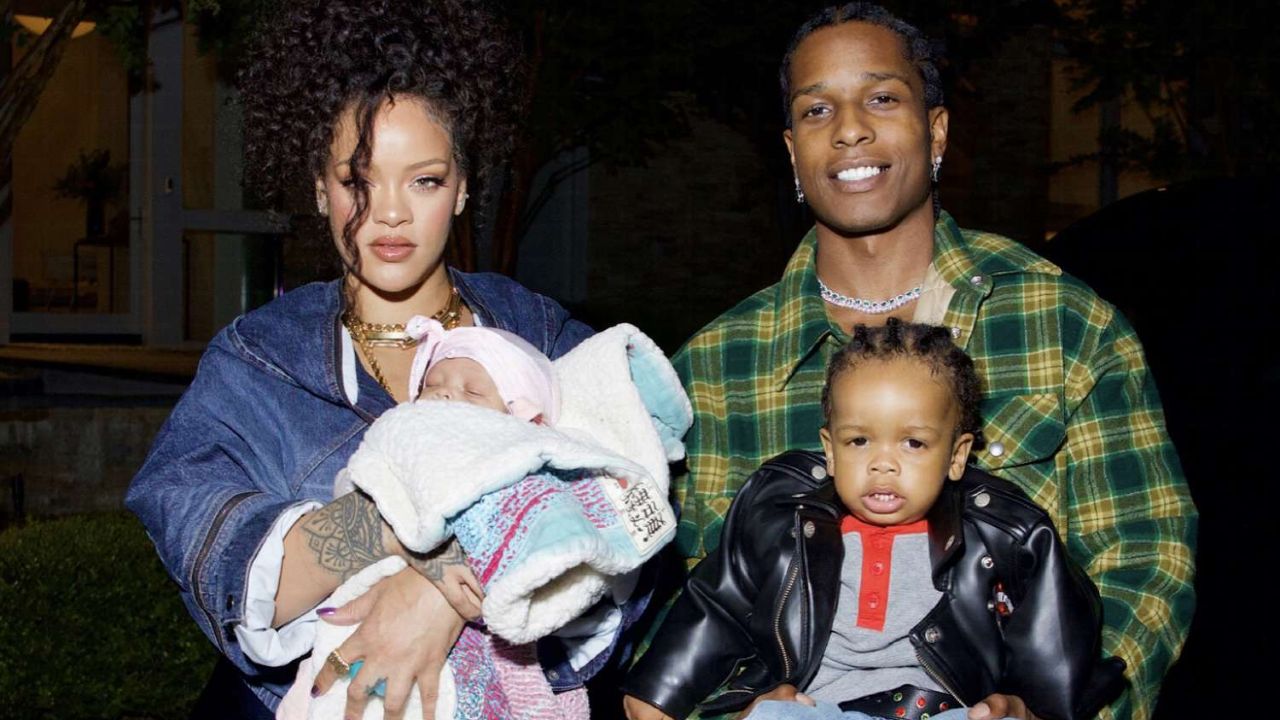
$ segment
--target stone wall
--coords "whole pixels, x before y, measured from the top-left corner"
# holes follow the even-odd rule
[[[153,438],[170,411],[169,407],[126,407],[54,407],[0,410],[0,525],[12,522],[21,502],[28,517],[43,517],[121,509],[129,481],[140,467]],[[14,497],[17,482],[21,485],[21,501]]]

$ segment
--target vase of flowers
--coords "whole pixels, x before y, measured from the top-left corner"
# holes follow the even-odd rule
[[[110,150],[99,149],[88,152],[80,151],[77,160],[70,165],[63,176],[54,184],[53,189],[57,197],[82,201],[86,207],[85,237],[98,237],[105,234],[105,211],[107,204],[117,199],[120,192],[124,170],[122,165],[111,166]]]

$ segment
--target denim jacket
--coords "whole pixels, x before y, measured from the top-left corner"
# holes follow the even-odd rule
[[[243,654],[233,629],[241,621],[249,568],[267,532],[282,511],[305,500],[331,501],[334,477],[356,449],[370,423],[395,402],[367,373],[359,372],[358,402],[353,406],[341,388],[340,281],[309,284],[233,321],[209,343],[195,378],[156,437],[148,457],[128,490],[125,503],[143,522],[188,609],[206,635],[242,673],[255,694],[273,709],[294,679],[296,664],[274,669],[255,664]],[[465,302],[484,325],[516,332],[554,360],[592,333],[588,326],[571,319],[558,304],[501,275],[450,273]],[[600,668],[605,658],[594,661],[581,673],[543,657],[553,688],[568,689],[582,684],[584,674]],[[641,609],[623,607],[623,624],[630,624]]]

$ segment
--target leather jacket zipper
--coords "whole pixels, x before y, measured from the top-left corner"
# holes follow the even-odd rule
[[[233,496],[224,504],[215,517],[206,536],[206,540],[196,558],[191,573],[191,590],[205,614],[210,624],[211,634],[217,642],[220,651],[225,652],[225,643],[222,631],[212,611],[206,607],[200,600],[202,594],[200,590],[200,575],[213,544],[222,525],[231,511],[247,498],[256,494],[256,492],[244,492]]]
[[[791,664],[786,650],[781,631],[781,620],[785,607],[786,602],[795,585],[799,572],[799,561],[793,559],[783,591],[780,597],[774,623],[775,637],[777,641],[783,663],[784,677],[789,679],[791,675]]]
[[[929,676],[940,684],[944,690],[964,706],[968,706],[962,699],[959,693],[957,693],[945,677],[925,656],[918,646],[915,650],[916,657]]]

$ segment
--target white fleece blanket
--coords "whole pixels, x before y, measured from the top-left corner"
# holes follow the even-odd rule
[[[393,407],[373,424],[337,482],[337,495],[358,487],[370,495],[406,547],[425,553],[449,537],[460,514],[484,497],[490,506],[499,498],[526,500],[529,491],[512,485],[549,468],[561,471],[549,475],[582,478],[573,482],[598,483],[612,505],[602,515],[623,518],[609,527],[591,507],[577,522],[559,523],[551,520],[572,510],[560,491],[558,507],[541,515],[541,525],[495,515],[494,527],[514,525],[573,530],[538,534],[532,550],[511,551],[498,580],[486,583],[483,611],[489,630],[513,642],[527,642],[554,631],[592,605],[607,588],[612,577],[640,564],[674,536],[675,521],[668,502],[669,462],[683,458],[682,438],[692,421],[691,407],[673,368],[656,345],[632,325],[620,325],[589,338],[554,364],[561,383],[561,418],[555,429],[534,425],[467,404],[427,401]],[[321,624],[310,665],[300,670],[298,685],[308,687],[320,660],[354,630]],[[343,585],[325,604],[337,606],[357,597],[393,569],[388,560],[369,568]],[[479,509],[457,527],[473,535],[485,528]],[[441,699],[454,697],[445,691],[452,678],[447,667],[441,679]],[[333,709],[311,706],[309,717],[329,717]],[[437,719],[454,714],[438,708]],[[381,703],[369,704],[380,718]],[[579,493],[589,499],[601,494]]]
[[[372,425],[347,465],[346,479],[370,495],[403,544],[415,552],[428,552],[449,537],[446,522],[480,497],[548,467],[560,470],[593,469],[618,479],[641,482],[648,476],[665,498],[669,488],[668,463],[683,458],[682,435],[692,423],[692,409],[675,372],[659,348],[634,326],[622,324],[592,336],[554,363],[561,383],[561,421],[553,428],[527,423],[464,403],[422,401],[400,405],[386,412]],[[340,481],[339,494],[351,488]]]
[[[608,587],[608,578],[637,567],[674,536],[675,520],[668,503],[669,463],[684,456],[681,438],[692,422],[691,406],[670,363],[654,343],[632,325],[619,325],[593,336],[554,363],[561,385],[561,421],[552,429],[464,403],[429,401],[405,404],[389,410],[373,424],[339,480],[339,494],[352,484],[370,495],[405,546],[417,552],[430,551],[453,534],[449,522],[485,496],[547,469],[591,477],[608,499],[617,522],[573,518],[572,503],[563,502],[544,515],[533,545],[518,547],[519,556],[505,559],[503,573],[494,581],[482,576],[486,592],[483,611],[490,630],[514,643],[530,642],[559,628],[596,602]],[[489,508],[495,532],[503,526],[504,518]],[[478,525],[473,521],[468,528],[474,544]],[[491,548],[496,539],[481,538]]]

